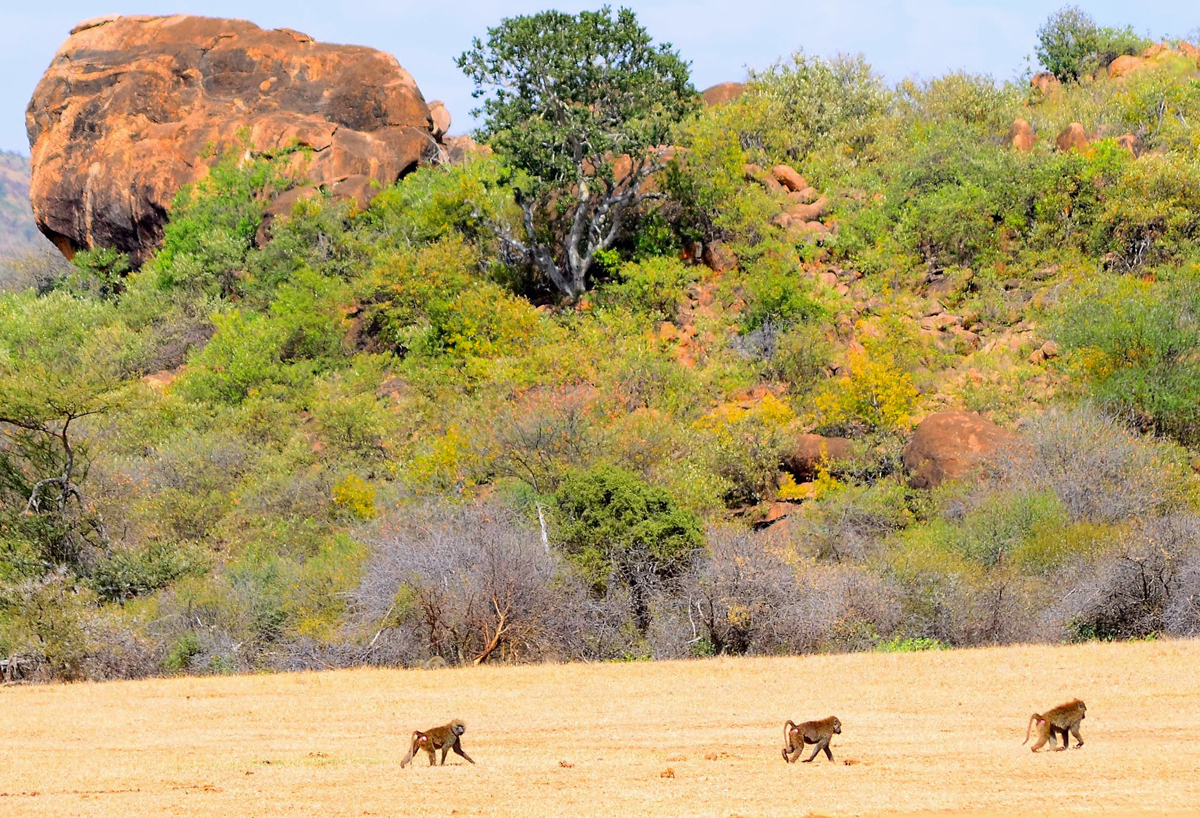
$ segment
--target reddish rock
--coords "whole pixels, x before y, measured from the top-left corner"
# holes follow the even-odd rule
[[[1028,151],[1032,149],[1036,143],[1037,139],[1036,134],[1031,124],[1026,119],[1016,119],[1010,128],[1007,139],[1012,147],[1019,151]]]
[[[744,83],[727,82],[712,86],[704,90],[701,95],[705,105],[714,106],[728,103],[737,99],[744,93],[745,87]]]
[[[818,221],[793,221],[788,218],[784,223],[789,239],[795,243],[820,242],[834,232],[829,226]]]
[[[820,196],[819,192],[811,186],[809,186],[799,190],[788,193],[789,198],[803,204],[808,204],[817,200]]]
[[[786,501],[777,501],[770,504],[761,525],[767,526],[786,518],[801,508],[800,504]]]
[[[1116,138],[1117,143],[1129,151],[1131,155],[1135,158],[1139,157],[1144,151],[1144,144],[1138,136],[1130,132],[1128,132]]]
[[[799,434],[782,457],[781,467],[801,482],[812,479],[823,462],[846,460],[852,458],[855,453],[854,445],[851,440],[841,437],[827,437],[815,434]]]
[[[1144,49],[1140,57],[1145,60],[1151,60],[1158,59],[1165,56],[1169,56],[1171,52],[1170,46],[1166,43],[1160,42],[1151,45]]]
[[[178,188],[202,178],[227,149],[240,148],[246,131],[250,150],[267,151],[300,146],[310,153],[296,155],[310,181],[341,194],[370,197],[373,182],[389,185],[437,151],[429,109],[411,76],[390,55],[369,48],[323,44],[290,29],[264,30],[246,21],[178,15],[98,18],[75,27],[37,86],[25,114],[32,155],[31,199],[39,228],[69,257],[80,249],[106,245],[128,253],[137,265],[158,245],[169,207]]]
[[[493,153],[489,145],[479,145],[469,135],[445,136],[442,141],[450,162],[454,164],[460,164],[471,156],[489,156]]]
[[[902,459],[912,487],[925,489],[935,487],[948,480],[966,478],[981,465],[987,462],[1003,449],[1016,443],[1020,439],[1017,435],[992,423],[976,413],[959,410],[944,410],[926,417],[916,428],[912,437],[903,450]]]
[[[1145,67],[1147,60],[1141,57],[1126,55],[1122,55],[1113,60],[1108,67],[1108,74],[1110,78],[1117,78]]]
[[[1049,72],[1039,72],[1030,79],[1031,87],[1037,90],[1044,96],[1051,96],[1061,87],[1061,83],[1053,73]]]
[[[1059,151],[1079,150],[1081,151],[1087,148],[1089,141],[1086,132],[1081,124],[1073,121],[1056,136],[1055,144]]]
[[[439,139],[449,132],[452,121],[450,113],[445,107],[444,103],[438,99],[429,103],[428,107],[431,121],[433,126],[433,134],[434,138]]]
[[[789,208],[783,216],[787,218],[780,220],[786,225],[801,222],[811,222],[819,219],[826,211],[828,201],[826,196],[821,196],[815,201],[809,204],[798,203]]]
[[[789,191],[800,191],[809,187],[807,181],[794,169],[788,165],[781,164],[773,167],[772,172],[773,177],[784,187]]]
[[[715,272],[724,272],[736,268],[738,261],[737,257],[730,248],[721,242],[710,242],[704,246],[702,256],[703,263]]]

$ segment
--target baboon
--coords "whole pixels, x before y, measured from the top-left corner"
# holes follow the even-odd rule
[[[424,731],[417,730],[413,732],[409,752],[401,762],[402,769],[410,762],[418,751],[423,750],[428,754],[430,767],[435,765],[435,751],[441,749],[441,765],[444,765],[448,753],[451,749],[472,764],[476,764],[461,746],[461,737],[465,730],[465,723],[459,719],[455,719],[447,724]]]
[[[1047,711],[1043,714],[1035,713],[1031,715],[1028,725],[1024,745],[1028,741],[1036,723],[1036,741],[1030,749],[1036,752],[1049,741],[1055,751],[1066,750],[1069,742],[1068,734],[1073,734],[1077,741],[1075,749],[1082,747],[1084,743],[1080,733],[1080,722],[1085,718],[1086,706],[1082,700],[1075,699]],[[1057,738],[1060,734],[1062,739],[1062,747],[1057,746]]]
[[[822,749],[829,760],[833,762],[833,756],[829,746],[832,736],[841,733],[841,723],[837,717],[831,716],[822,720],[805,722],[798,725],[789,719],[785,724],[785,745],[782,751],[782,756],[786,763],[793,763],[802,752],[806,743],[815,745],[813,752],[803,763],[811,762]]]

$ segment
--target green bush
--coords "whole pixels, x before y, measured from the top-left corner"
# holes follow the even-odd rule
[[[89,583],[101,599],[119,602],[169,586],[181,577],[206,571],[209,564],[205,554],[190,544],[154,541],[140,547],[128,546],[114,550],[112,554],[94,564],[90,570]]]
[[[876,651],[886,653],[915,652],[935,650],[949,650],[951,646],[936,638],[924,637],[907,637],[897,636],[885,642],[877,644]]]
[[[1075,351],[1079,363],[1090,378],[1097,398],[1141,424],[1190,446],[1200,442],[1200,364],[1192,353],[1200,343],[1200,330],[1192,318],[1200,308],[1200,284],[1187,278],[1155,285],[1126,277],[1105,277],[1079,287],[1055,314],[1056,335],[1069,350]]]
[[[673,258],[656,257],[640,262],[630,262],[621,266],[616,275],[617,280],[600,288],[597,294],[600,299],[622,305],[633,313],[650,321],[673,321],[684,298],[687,285],[696,279],[698,274],[694,267],[690,267]]]
[[[603,589],[613,580],[630,589],[635,621],[641,633],[645,633],[650,624],[650,610],[646,581],[679,575],[704,543],[701,521],[693,514],[678,507],[662,489],[651,486],[632,473],[614,466],[600,465],[589,470],[568,473],[555,494],[554,541],[578,567],[594,588]]]
[[[893,99],[881,76],[876,73],[861,55],[852,56],[843,54],[827,59],[796,51],[787,62],[781,60],[762,72],[751,71],[747,94],[765,99],[766,107],[761,115],[786,135],[783,147],[787,155],[797,159],[803,157],[824,139],[837,132],[859,126],[886,111]]]

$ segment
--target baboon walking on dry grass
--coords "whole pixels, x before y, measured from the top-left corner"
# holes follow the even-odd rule
[[[402,769],[410,762],[418,751],[426,751],[430,766],[435,765],[435,751],[441,749],[441,765],[444,765],[448,752],[452,750],[472,764],[476,764],[461,746],[461,737],[465,731],[465,723],[459,719],[455,719],[447,724],[424,731],[417,730],[413,732],[408,753],[401,762]]]
[[[1036,741],[1030,749],[1035,752],[1049,742],[1055,751],[1066,750],[1069,742],[1068,734],[1073,735],[1077,742],[1075,749],[1082,747],[1084,743],[1080,731],[1080,724],[1086,713],[1086,705],[1080,699],[1074,699],[1049,710],[1042,714],[1036,713],[1032,714],[1027,725],[1027,733],[1023,744],[1028,742],[1032,731],[1036,730]],[[1060,734],[1062,739],[1062,747],[1057,746],[1057,738]]]
[[[797,724],[789,719],[784,726],[785,745],[782,751],[782,757],[788,763],[793,763],[802,752],[806,744],[815,745],[812,754],[803,763],[811,762],[819,752],[824,751],[829,761],[833,761],[833,756],[829,746],[832,736],[841,733],[841,723],[837,717],[831,716],[825,719]]]

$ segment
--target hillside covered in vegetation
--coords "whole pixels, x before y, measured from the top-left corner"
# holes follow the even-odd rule
[[[960,73],[888,86],[862,57],[787,57],[721,105],[700,106],[677,54],[652,45],[627,12],[539,18],[563,38],[528,64],[586,92],[595,82],[571,49],[609,46],[643,60],[613,92],[553,104],[493,57],[526,35],[527,17],[508,22],[458,60],[485,92],[483,152],[421,169],[377,194],[366,209],[314,195],[269,218],[266,192],[292,188],[293,151],[232,157],[176,200],[160,251],[139,269],[104,247],[82,252],[56,281],[0,297],[0,655],[25,676],[71,678],[358,665],[605,659],[868,650],[1200,633],[1200,522],[1193,465],[1200,446],[1200,70],[1191,44],[1145,42],[1065,8],[1040,31],[1043,74],[1027,85]],[[901,458],[917,422],[943,409],[973,410],[1008,431],[982,470],[921,488]],[[545,153],[556,121],[578,121],[597,160]],[[617,96],[626,107],[614,126],[595,112]]]

